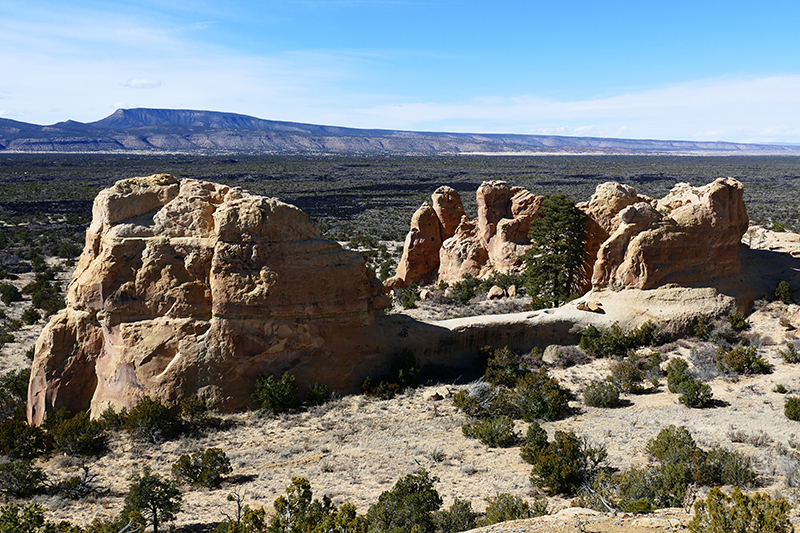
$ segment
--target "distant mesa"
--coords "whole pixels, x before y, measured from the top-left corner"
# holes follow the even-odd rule
[[[136,108],[132,109],[119,109],[109,116],[95,122],[83,123],[70,120],[47,126],[41,126],[0,118],[0,151],[19,152],[157,152],[280,154],[403,155],[473,154],[477,153],[500,154],[572,153],[611,154],[800,154],[800,146],[713,142],[640,140],[538,135],[420,132],[374,129],[361,129],[268,120],[232,113],[210,111]]]

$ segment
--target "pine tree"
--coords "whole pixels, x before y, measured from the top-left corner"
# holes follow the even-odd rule
[[[580,293],[584,271],[584,249],[586,216],[564,194],[557,194],[544,199],[537,213],[541,217],[533,220],[529,233],[532,246],[523,256],[526,267],[524,278],[528,293],[540,302],[542,307],[549,306],[557,306],[568,301]]]

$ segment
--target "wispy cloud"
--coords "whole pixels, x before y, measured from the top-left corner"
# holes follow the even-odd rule
[[[159,80],[140,78],[129,79],[120,85],[135,89],[150,89],[162,86],[163,82]]]

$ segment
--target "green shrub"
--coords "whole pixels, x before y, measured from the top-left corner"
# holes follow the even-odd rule
[[[791,506],[783,499],[773,500],[768,494],[756,493],[751,496],[744,495],[737,486],[730,496],[726,496],[720,489],[715,487],[710,490],[707,498],[697,501],[695,505],[695,513],[688,525],[690,533],[746,533],[753,532],[788,533],[794,531],[788,516]]]
[[[792,364],[800,363],[800,352],[797,351],[793,343],[787,341],[785,350],[778,350],[781,356],[785,362]]]
[[[330,401],[332,394],[330,389],[327,385],[319,383],[315,383],[310,387],[305,399],[305,403],[313,406],[322,405]]]
[[[236,512],[234,516],[230,516],[226,514],[227,520],[218,525],[211,533],[263,533],[266,528],[266,513],[263,508],[253,509],[243,503],[244,499],[243,494],[236,492],[227,495],[227,501],[236,502],[237,508]],[[342,533],[366,533],[355,530],[350,531],[342,529]],[[330,528],[323,531],[332,531]]]
[[[473,423],[467,423],[462,426],[462,431],[465,436],[479,439],[484,444],[490,447],[508,448],[515,445],[518,440],[518,437],[514,430],[514,422],[509,416],[501,416],[494,418],[485,418]]]
[[[713,406],[713,392],[708,384],[705,384],[691,377],[687,376],[677,387],[679,395],[679,401],[688,407],[693,408],[706,408]]]
[[[597,328],[591,325],[584,331],[578,345],[590,356],[604,358],[614,356],[625,356],[629,350],[644,346],[654,346],[666,340],[665,336],[661,334],[653,322],[647,321],[638,328],[633,329],[626,333],[619,326],[615,324],[607,328]]]
[[[487,504],[485,515],[478,521],[478,526],[482,527],[497,523],[513,520],[517,520],[547,515],[547,501],[541,497],[536,499],[533,507],[521,498],[521,497],[507,493],[500,493],[493,497],[486,497]]]
[[[607,382],[596,382],[587,386],[583,395],[585,405],[595,407],[610,408],[617,407],[619,400],[619,390],[614,384]]]
[[[14,286],[10,284],[4,283],[0,285],[0,300],[7,306],[11,305],[12,303],[17,302],[22,300],[22,293]]]
[[[520,378],[530,372],[526,366],[519,357],[506,347],[498,350],[488,346],[481,350],[487,357],[487,365],[484,377],[488,382],[496,386],[505,386],[509,388],[514,388]]]
[[[467,389],[463,389],[453,396],[453,405],[461,410],[468,416],[475,418],[485,418],[506,415],[512,418],[520,418],[519,410],[512,395],[512,391],[503,387],[496,387],[482,379],[470,384]]]
[[[30,378],[30,367],[27,368],[8,372],[0,376],[0,420],[8,419],[13,416],[20,407],[24,409],[27,398],[28,385]]]
[[[221,484],[224,475],[231,473],[230,462],[224,451],[218,448],[210,448],[203,451],[194,452],[191,456],[184,454],[172,465],[172,472],[176,479],[197,486],[216,488]]]
[[[546,431],[535,421],[530,424],[520,449],[520,455],[526,463],[534,464],[540,452],[545,449],[548,443]]]
[[[762,374],[769,373],[771,370],[769,363],[759,356],[755,347],[747,347],[740,344],[729,350],[720,347],[716,354],[716,365],[719,370],[723,372],[741,374]]]
[[[62,532],[66,533],[71,529],[67,523],[58,524],[58,525],[48,522],[45,518],[45,510],[39,503],[29,503],[22,505],[18,505],[14,503],[9,503],[0,507],[0,533],[51,533]]]
[[[780,394],[786,394],[788,391],[784,384],[779,384],[775,387],[774,391]]]
[[[705,459],[711,474],[711,482],[723,485],[730,485],[744,487],[752,485],[755,481],[756,475],[752,468],[752,461],[750,457],[738,452],[721,449],[714,449],[706,453]]]
[[[513,394],[513,403],[519,407],[519,411],[523,419],[528,422],[538,419],[555,420],[561,417],[568,410],[569,392],[561,386],[557,379],[548,375],[546,367],[536,372],[530,372],[519,380]]]
[[[419,469],[414,474],[409,474],[396,482],[392,489],[384,492],[379,496],[378,501],[369,508],[366,518],[370,526],[370,531],[413,531],[421,533],[433,533],[435,525],[434,520],[434,513],[442,506],[442,499],[433,485],[439,479],[429,475],[425,469]]]
[[[547,446],[537,455],[530,477],[531,485],[542,487],[548,487],[552,494],[575,494],[582,484],[590,480],[595,472],[597,465],[605,459],[607,454],[603,448],[592,448],[588,446],[572,432],[556,431],[553,442],[548,442]]]
[[[23,312],[21,316],[21,320],[26,324],[31,325],[37,323],[41,319],[41,315],[34,307],[29,307]]]
[[[698,339],[706,341],[710,339],[713,329],[709,315],[700,314],[695,319],[694,329],[693,327],[694,334]]]
[[[14,459],[0,465],[0,492],[19,498],[24,498],[38,493],[46,479],[46,474],[39,468],[33,466],[30,460]]]
[[[743,313],[737,313],[729,313],[727,316],[727,320],[732,330],[738,333],[742,332],[750,328],[750,324],[746,319]]]
[[[5,455],[14,459],[31,460],[36,458],[46,453],[49,449],[49,441],[45,432],[41,427],[29,425],[25,422],[17,420],[6,420],[0,423],[0,452]]]
[[[54,450],[72,456],[90,456],[102,454],[107,447],[108,437],[104,424],[99,420],[91,420],[87,412],[80,412],[72,418],[61,422],[49,432],[53,440]]]
[[[628,357],[612,366],[610,381],[621,391],[635,393],[643,391],[642,383],[644,379],[644,372]]]
[[[470,274],[465,273],[460,281],[453,284],[452,288],[454,294],[462,304],[466,304],[475,296],[477,287],[481,283]]]
[[[273,414],[277,414],[291,411],[299,407],[298,390],[295,377],[287,372],[285,372],[277,379],[273,376],[261,376],[256,380],[255,387],[252,397],[262,410]]]
[[[791,420],[800,421],[800,397],[791,397],[786,401],[784,409],[785,416]]]
[[[687,374],[688,363],[683,358],[674,358],[669,363],[667,367],[667,378],[668,390],[673,393],[679,393],[679,385],[684,381],[691,377]]]
[[[128,410],[124,407],[117,413],[112,406],[108,406],[100,415],[99,419],[105,428],[110,431],[124,429],[126,425],[128,417]]]
[[[397,295],[403,308],[406,309],[412,309],[416,307],[416,303],[420,298],[420,292],[417,284],[411,284],[407,286],[396,290]]]
[[[148,396],[144,396],[129,412],[125,421],[125,428],[133,439],[155,443],[174,438],[180,434],[180,426],[175,416],[160,401],[152,399]]]
[[[62,497],[73,500],[78,500],[92,494],[99,494],[98,489],[93,485],[94,475],[90,473],[87,465],[81,466],[82,475],[76,476],[72,476],[58,483],[55,488],[56,492]]]
[[[789,284],[785,281],[782,280],[778,282],[775,291],[775,295],[776,299],[783,302],[787,304],[791,303],[792,299],[792,290]]]
[[[456,533],[473,529],[477,527],[476,519],[477,515],[472,508],[471,502],[460,499],[456,497],[448,510],[439,510],[434,513],[435,532],[440,533]]]
[[[671,425],[659,431],[657,436],[649,441],[646,446],[646,452],[661,463],[666,463],[687,462],[697,449],[697,445],[688,430],[683,426],[678,427]]]
[[[188,431],[198,431],[210,424],[209,423],[208,406],[205,398],[197,394],[193,394],[180,401],[180,415],[187,427]]]
[[[362,384],[362,388],[366,395],[376,397],[383,399],[390,399],[407,388],[417,386],[419,379],[421,370],[418,362],[414,354],[410,349],[406,348],[395,354],[392,358],[390,365],[389,373],[374,379],[367,377]]]

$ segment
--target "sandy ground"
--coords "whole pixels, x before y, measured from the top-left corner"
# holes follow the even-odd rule
[[[101,493],[76,502],[53,496],[38,496],[33,499],[45,507],[50,520],[66,519],[78,523],[114,516],[120,511],[131,473],[147,465],[166,477],[179,455],[213,447],[222,448],[231,460],[234,472],[218,490],[184,488],[184,509],[176,523],[200,529],[225,519],[235,508],[225,497],[234,490],[243,495],[247,504],[272,511],[272,502],[282,494],[294,475],[308,478],[317,498],[327,493],[335,503],[353,502],[362,513],[402,476],[423,467],[440,480],[435,485],[448,507],[455,497],[470,500],[477,511],[486,508],[484,498],[504,491],[529,499],[541,492],[529,483],[530,466],[519,457],[519,448],[492,449],[462,435],[461,426],[467,419],[453,407],[451,399],[434,400],[430,398],[445,386],[452,394],[464,385],[432,383],[390,400],[377,400],[355,395],[344,397],[306,412],[273,418],[253,411],[222,417],[235,427],[194,438],[185,437],[156,446],[133,442],[125,433],[112,434],[110,453],[89,463]],[[614,410],[585,407],[579,397],[585,386],[608,375],[612,361],[602,360],[550,372],[575,394],[575,417],[542,424],[551,437],[556,430],[572,431],[608,448],[607,464],[621,470],[648,461],[643,448],[665,425],[685,425],[703,449],[719,446],[752,455],[758,475],[758,489],[789,499],[796,506],[800,498],[795,490],[786,487],[786,477],[798,464],[791,456],[800,447],[800,423],[790,421],[782,414],[787,395],[800,394],[800,365],[785,364],[777,352],[787,340],[797,341],[797,330],[787,330],[780,319],[795,321],[800,307],[761,303],[749,318],[753,327],[747,334],[774,368],[768,375],[737,378],[708,374],[718,407],[702,410],[686,409],[666,387],[641,395],[624,395],[625,406]],[[663,510],[649,516],[618,515],[613,517],[569,508],[569,500],[549,497],[550,510],[560,515],[487,527],[495,533],[531,531],[681,531],[690,517],[681,510]],[[31,364],[23,352],[33,345],[43,325],[43,321],[13,333],[18,340],[1,348],[0,373]],[[52,483],[75,474],[80,462],[65,456],[56,456],[40,463]],[[681,339],[660,349],[666,354],[701,361],[692,353],[713,354],[712,345]],[[423,302],[408,315],[430,319],[459,313],[432,302]],[[474,304],[484,311],[508,311],[525,304],[524,298]],[[17,318],[29,304],[29,300],[4,309],[11,318]],[[20,288],[34,278],[28,273],[15,282]],[[517,421],[516,431],[523,436],[528,424]],[[783,384],[790,393],[775,393],[776,385]]]
[[[338,504],[352,501],[362,513],[401,477],[422,467],[440,479],[436,486],[448,507],[455,497],[470,500],[477,511],[485,507],[484,498],[504,491],[529,499],[540,492],[529,483],[530,466],[521,460],[518,448],[492,449],[462,435],[461,426],[467,419],[454,408],[450,399],[432,400],[433,393],[445,386],[452,392],[461,386],[432,384],[387,401],[354,395],[342,398],[306,412],[274,418],[251,412],[225,416],[235,427],[196,438],[183,438],[156,446],[132,442],[125,433],[113,434],[110,453],[90,463],[103,494],[75,502],[52,496],[37,496],[51,519],[67,519],[80,523],[116,515],[121,508],[130,473],[147,465],[166,476],[180,455],[211,447],[223,448],[233,464],[234,473],[218,490],[184,490],[184,511],[178,516],[178,525],[212,524],[223,520],[234,508],[225,498],[232,491],[243,493],[248,504],[272,510],[272,503],[296,475],[309,479],[317,497],[327,494]],[[687,409],[664,387],[648,394],[624,396],[628,406],[612,409],[584,407],[578,398],[585,385],[607,376],[611,362],[607,359],[551,372],[578,397],[571,404],[578,413],[568,419],[542,424],[551,437],[556,430],[572,431],[608,448],[607,464],[622,469],[648,461],[643,448],[667,424],[685,425],[703,449],[718,446],[751,454],[758,474],[759,489],[796,500],[795,490],[786,488],[785,474],[797,464],[790,456],[800,442],[800,425],[782,415],[787,395],[774,392],[776,384],[784,384],[792,394],[800,393],[800,366],[784,364],[776,349],[794,335],[779,324],[780,318],[794,314],[798,307],[772,303],[751,316],[751,336],[760,338],[759,352],[775,366],[772,374],[734,379],[719,376],[710,383],[721,406],[703,410]],[[648,531],[669,530],[686,522],[689,516],[675,509],[670,516],[635,517],[570,514],[572,518],[555,523],[534,519],[515,531],[579,531],[582,526],[587,531],[635,531],[634,519]],[[64,456],[56,456],[42,463],[52,482],[73,474],[79,462]],[[666,347],[671,355],[689,357],[694,342],[678,341]],[[569,507],[569,501],[555,496],[548,501],[553,512]],[[517,422],[517,432],[523,436],[528,424]]]

